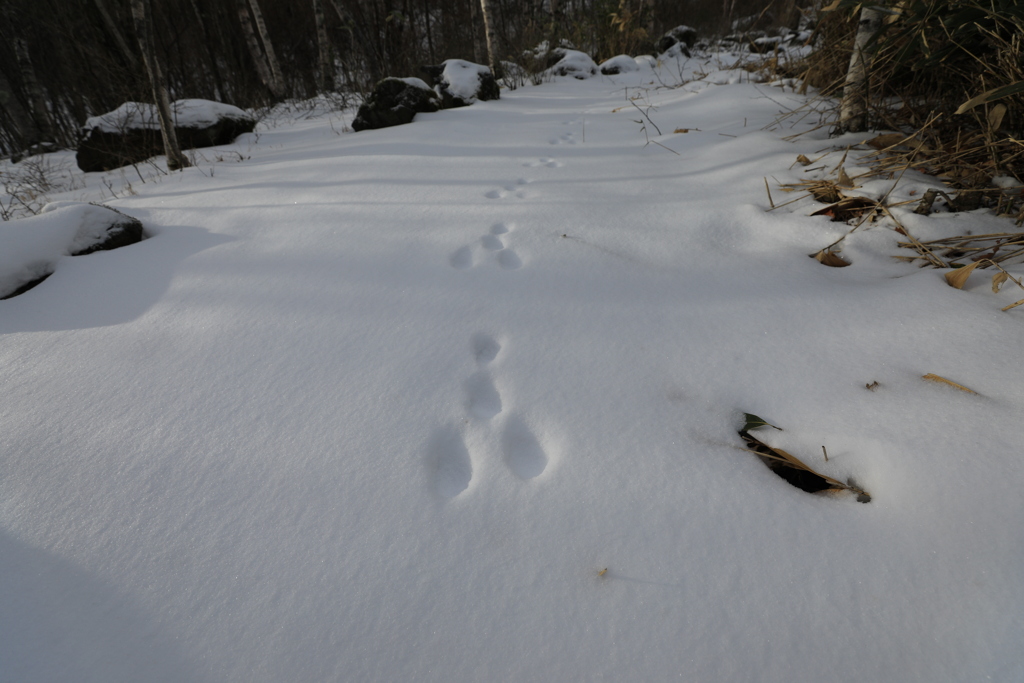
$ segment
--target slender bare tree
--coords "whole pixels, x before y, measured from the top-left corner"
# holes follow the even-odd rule
[[[107,7],[105,0],[94,0],[94,3],[100,15],[107,33],[112,37],[127,67],[135,71],[138,69],[137,59],[134,53],[130,49],[117,24],[114,20]]]
[[[279,64],[268,36],[265,23],[256,0],[237,0],[236,5],[245,41],[254,62],[260,78],[275,99],[282,99],[285,94],[285,88]],[[250,17],[250,8],[260,34],[263,39],[262,48],[253,26],[253,21]]]
[[[285,93],[285,86],[282,71],[271,41],[258,0],[249,0],[249,3],[264,50],[274,84],[273,91],[278,92],[282,98]]]
[[[150,0],[131,0],[131,9],[136,33],[145,66],[150,80],[159,118],[160,129],[169,171],[178,170],[191,165],[182,153],[177,139],[167,90],[153,43],[152,20]]]
[[[845,82],[840,112],[840,129],[847,132],[860,132],[866,130],[869,98],[868,72],[875,50],[875,39],[882,27],[883,13],[871,7],[865,6],[861,10],[860,18]]]
[[[41,140],[41,135],[36,125],[27,111],[22,106],[17,97],[14,90],[2,70],[0,70],[0,109],[4,110],[10,118],[14,126],[13,141],[19,151],[28,148]]]
[[[26,26],[21,7],[13,3],[7,3],[0,6],[0,14],[10,31],[7,37],[13,50],[18,72],[27,101],[28,111],[34,130],[26,131],[29,144],[41,141],[55,142],[53,123],[45,94],[36,74],[29,48],[29,44],[23,32]]]
[[[313,6],[319,55],[318,88],[322,91],[329,91],[334,89],[334,68],[326,26],[326,19],[322,0],[313,0]]]
[[[481,15],[481,3],[476,0],[470,0],[470,14],[474,61],[479,64],[488,59],[489,59],[486,46],[481,29],[482,20]]]
[[[496,78],[501,76],[497,28],[498,15],[495,0],[480,0],[485,30],[488,56],[488,63],[492,73]]]

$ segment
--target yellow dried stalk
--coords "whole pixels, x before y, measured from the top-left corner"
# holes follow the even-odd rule
[[[935,374],[930,373],[922,376],[924,380],[935,383],[943,384],[973,395],[978,395],[978,393],[962,385]]]

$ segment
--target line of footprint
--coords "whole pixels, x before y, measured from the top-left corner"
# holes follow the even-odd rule
[[[465,381],[467,421],[470,425],[484,428],[491,432],[499,432],[499,443],[504,463],[513,474],[523,480],[529,480],[542,474],[548,465],[549,458],[543,447],[521,417],[510,415],[499,425],[494,423],[505,407],[488,368],[501,351],[501,346],[493,337],[480,333],[472,337],[472,350],[479,369]],[[434,465],[434,481],[437,492],[443,497],[449,499],[456,497],[468,488],[473,476],[473,460],[461,431],[457,426],[451,425],[437,430],[428,446],[428,457]]]
[[[528,196],[526,191],[522,187],[532,182],[528,179],[522,177],[517,179],[515,183],[506,185],[503,188],[491,190],[485,193],[485,197],[491,199],[501,199],[507,197],[511,194],[520,199],[524,199]]]
[[[505,270],[514,270],[522,267],[522,260],[513,249],[506,247],[502,237],[510,233],[516,228],[513,223],[500,222],[495,224],[475,243],[461,247],[450,255],[449,260],[451,266],[459,270],[467,269],[475,265],[477,252],[490,253],[496,254],[495,259],[498,265]]]

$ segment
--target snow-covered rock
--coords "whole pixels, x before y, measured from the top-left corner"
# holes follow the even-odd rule
[[[687,57],[689,55],[688,49],[696,43],[698,35],[696,29],[684,25],[680,25],[670,30],[657,42],[658,53],[664,53],[674,46],[680,44],[684,47],[680,49],[685,52]]]
[[[585,53],[580,51],[559,48],[551,52],[555,54],[561,54],[561,58],[550,70],[554,76],[571,76],[582,80],[598,74],[598,67],[591,57]]]
[[[425,82],[417,78],[385,78],[379,82],[372,93],[360,107],[352,124],[353,131],[382,128],[411,123],[416,113],[423,112],[427,113],[439,111],[440,99],[436,92]]]
[[[601,73],[605,75],[612,75],[637,71],[641,68],[640,67],[637,60],[627,55],[618,55],[607,60],[601,63],[600,68]]]
[[[64,256],[76,256],[120,247],[139,242],[142,237],[142,225],[139,220],[104,205],[67,201],[48,204],[39,215],[24,219],[0,223],[0,299],[20,294],[39,283],[53,272],[57,261]]]
[[[102,171],[141,161],[164,153],[157,108],[152,103],[126,102],[111,112],[87,119],[81,130],[81,136],[76,158],[79,168],[85,172]],[[229,144],[241,134],[253,131],[256,121],[251,115],[234,106],[208,100],[186,99],[173,102],[171,106],[178,143],[183,150]]]
[[[500,89],[489,67],[458,59],[449,59],[438,65],[423,66],[421,70],[429,76],[439,97],[443,108],[450,108],[468,106],[478,100],[486,101],[500,98]]]

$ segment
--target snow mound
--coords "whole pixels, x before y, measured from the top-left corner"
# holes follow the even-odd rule
[[[558,50],[565,54],[550,70],[553,75],[560,76],[570,76],[582,80],[598,74],[598,67],[591,57],[585,53],[576,50],[562,49]]]
[[[84,252],[105,239],[111,226],[131,220],[115,210],[99,205],[68,201],[49,203],[38,216],[0,223],[0,298],[6,297],[24,285],[52,273],[56,263],[61,257]]]
[[[622,54],[611,58],[600,64],[600,70],[602,74],[609,75],[638,71],[640,67],[637,60],[627,55]]]
[[[447,84],[447,89],[451,94],[468,102],[475,101],[483,78],[490,73],[490,69],[485,66],[458,59],[448,59],[443,64],[444,68],[441,77],[442,82]]]
[[[82,130],[98,129],[103,132],[117,133],[130,129],[159,130],[159,118],[156,106],[148,103],[134,102],[126,102],[112,111],[99,116],[87,118]],[[251,118],[246,112],[235,106],[203,99],[183,99],[171,103],[171,110],[177,127],[203,128],[211,126],[224,118]]]
[[[424,81],[416,77],[405,77],[395,79],[414,87],[425,90],[432,91],[434,90]]]

